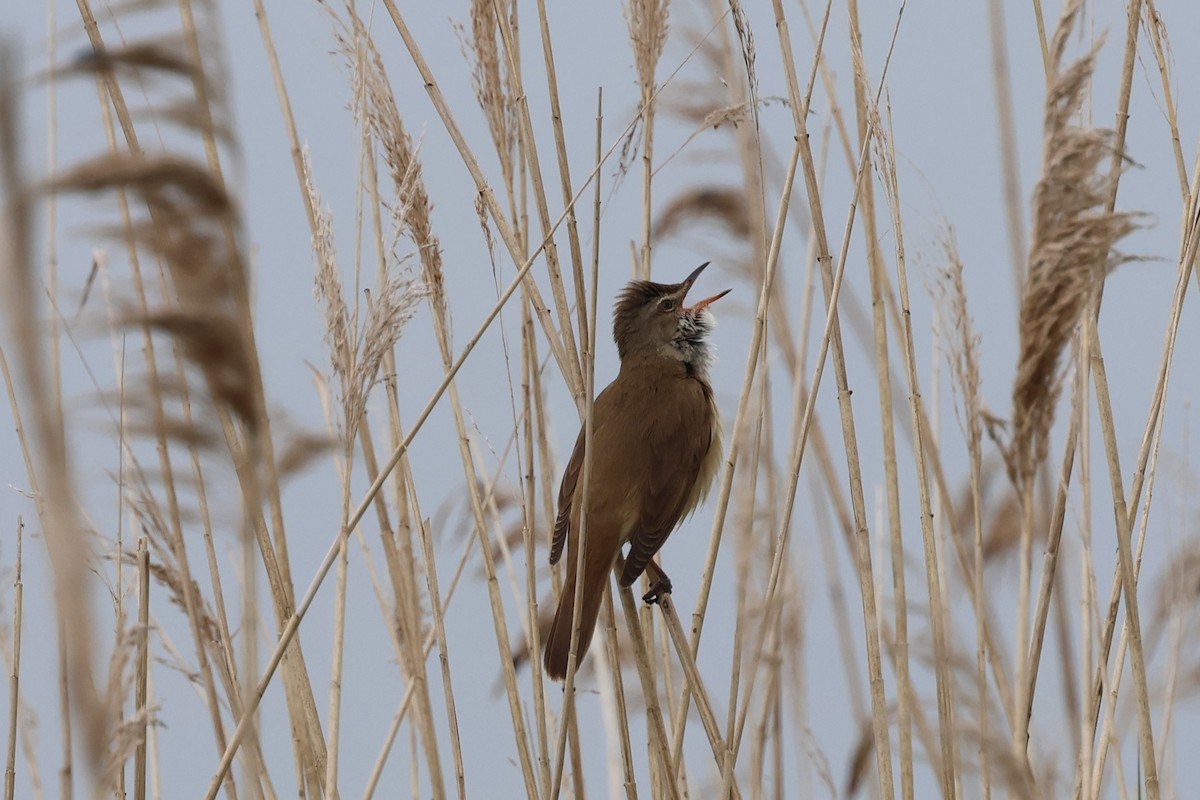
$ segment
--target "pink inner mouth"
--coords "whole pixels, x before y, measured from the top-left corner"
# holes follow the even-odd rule
[[[684,307],[682,310],[689,313],[698,313],[717,300],[723,297],[731,291],[731,289],[727,289],[714,295],[699,301],[690,307]]]

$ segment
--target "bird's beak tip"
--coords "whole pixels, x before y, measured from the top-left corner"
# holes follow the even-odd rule
[[[714,295],[699,301],[692,306],[689,310],[697,313],[716,301],[720,299],[732,291],[732,289],[726,289]]]
[[[706,261],[698,267],[685,279],[684,284],[690,287],[704,270],[708,266],[712,263],[710,261]]]
[[[685,298],[692,286],[699,276],[712,262],[706,261],[694,270],[682,283],[683,289],[683,295]],[[683,309],[698,312],[707,306],[729,293],[731,289],[726,290],[698,302],[690,308]]]

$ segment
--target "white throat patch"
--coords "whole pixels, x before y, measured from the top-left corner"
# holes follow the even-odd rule
[[[716,326],[716,319],[706,307],[697,313],[689,312],[681,315],[677,334],[670,344],[663,347],[664,355],[681,360],[702,376],[706,376],[715,356],[705,338]]]

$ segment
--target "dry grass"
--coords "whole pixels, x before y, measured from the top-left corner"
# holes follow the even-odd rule
[[[1150,0],[1132,3],[1123,45],[1088,38],[1075,1],[1050,26],[1039,1],[1025,34],[1040,38],[1046,74],[1041,161],[1028,210],[1020,202],[1015,109],[1038,102],[1010,87],[999,3],[991,18],[1007,232],[1020,297],[1012,376],[986,365],[1001,331],[960,240],[962,208],[924,242],[891,88],[909,11],[861,20],[859,4],[683,7],[652,0],[624,4],[626,41],[611,42],[613,64],[631,79],[619,101],[598,99],[593,143],[563,119],[569,93],[592,92],[555,66],[574,56],[553,23],[561,8],[479,0],[462,9],[463,92],[443,86],[405,5],[320,4],[346,78],[356,166],[353,203],[326,205],[325,166],[291,109],[292,91],[262,2],[254,3],[296,173],[292,191],[305,209],[325,364],[312,370],[323,422],[284,423],[264,379],[259,342],[279,333],[254,280],[247,217],[227,172],[238,152],[213,7],[184,0],[166,30],[127,40],[121,23],[160,7],[135,3],[98,22],[88,2],[79,4],[89,54],[24,72],[0,49],[0,132],[6,337],[0,364],[22,457],[36,525],[16,520],[10,627],[2,630],[10,678],[5,797],[58,795],[179,796],[186,769],[198,770],[209,797],[472,796],[587,797],[1050,797],[1187,796],[1176,744],[1196,738],[1186,711],[1200,687],[1195,618],[1200,552],[1184,535],[1164,566],[1141,575],[1166,514],[1153,492],[1167,417],[1180,413],[1167,391],[1200,231],[1200,176],[1189,181],[1176,109],[1190,78],[1174,75],[1168,23]],[[538,654],[561,575],[546,565],[564,438],[582,424],[586,439],[607,342],[607,286],[632,276],[675,279],[656,252],[694,243],[723,249],[723,274],[736,284],[718,340],[734,369],[718,387],[727,443],[718,483],[693,525],[712,524],[706,544],[695,535],[677,595],[652,608],[614,587],[589,655],[560,686],[545,679]],[[1117,204],[1126,154],[1135,65],[1153,57],[1184,223],[1161,353],[1140,446],[1132,462],[1118,445],[1137,421],[1119,417],[1103,287],[1141,217]],[[35,177],[18,130],[21,97],[61,86],[96,89],[102,119],[91,156]],[[39,267],[35,211],[87,197],[94,274],[75,287]],[[77,350],[116,463],[103,475],[72,470],[94,439],[65,398],[64,340]],[[331,514],[314,523],[281,483],[316,476]],[[453,146],[469,183],[425,157],[431,139]],[[30,674],[31,609],[54,630],[31,643],[51,667]],[[1097,75],[1108,51],[1123,65],[1113,98]],[[912,263],[931,264],[932,304],[913,289]],[[476,216],[450,220],[440,204],[468,194]],[[424,87],[436,118],[413,118],[412,87]],[[193,764],[164,761],[165,744],[187,740]],[[616,205],[633,209],[626,232],[600,222]],[[1012,398],[1007,420],[987,409],[989,392]],[[92,369],[107,335],[113,373]],[[47,247],[71,239],[50,214]],[[51,590],[33,599],[29,575],[50,576]],[[38,723],[53,723],[56,744],[35,741]],[[578,414],[554,418],[569,395]]]

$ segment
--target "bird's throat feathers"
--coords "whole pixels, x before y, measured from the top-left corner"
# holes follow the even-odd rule
[[[686,312],[680,315],[678,332],[675,338],[663,346],[660,351],[663,356],[683,361],[687,367],[690,374],[705,378],[714,359],[713,350],[705,338],[716,326],[716,319],[706,307],[697,312]]]

